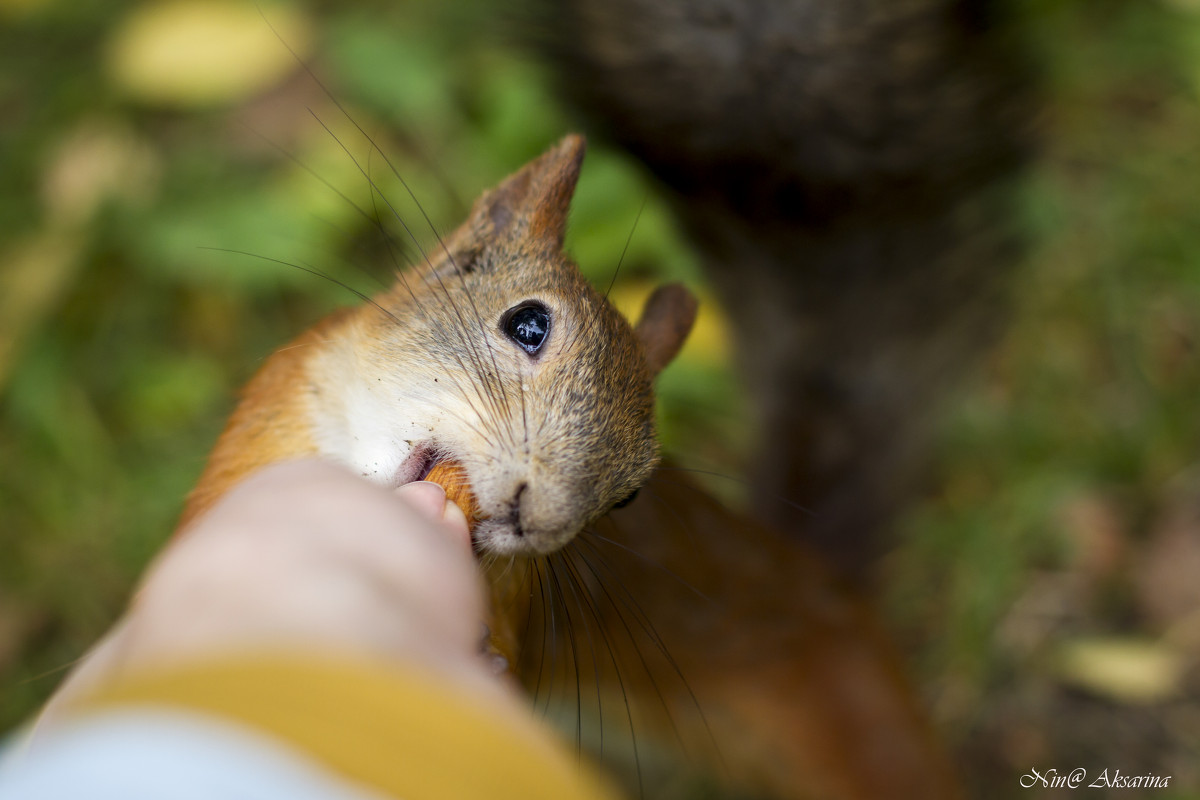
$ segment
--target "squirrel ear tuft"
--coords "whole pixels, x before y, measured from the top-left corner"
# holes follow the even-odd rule
[[[659,286],[645,303],[641,316],[635,328],[635,332],[642,343],[651,373],[656,375],[671,362],[681,349],[694,323],[699,303],[694,295],[681,284],[675,283]]]
[[[579,175],[586,147],[584,137],[572,133],[478,199],[471,213],[470,226],[477,234],[495,237],[507,237],[527,241],[556,252],[562,249],[571,200]]]

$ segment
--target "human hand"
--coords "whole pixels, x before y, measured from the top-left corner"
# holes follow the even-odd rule
[[[419,663],[488,693],[501,687],[480,653],[484,592],[472,557],[466,519],[437,484],[415,482],[390,493],[326,462],[306,461],[273,466],[248,479],[188,529],[152,564],[125,617],[59,693],[71,695],[121,677],[124,673],[233,652],[301,650]]]

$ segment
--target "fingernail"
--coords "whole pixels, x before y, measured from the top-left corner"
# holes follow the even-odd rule
[[[467,522],[467,516],[454,501],[448,500],[442,512],[442,522],[443,522],[457,529],[467,530],[471,527]]]
[[[465,514],[457,504],[451,501],[447,501],[443,510],[443,522],[447,527],[453,540],[467,551],[471,551],[471,539],[468,521]]]
[[[444,488],[436,483],[428,481],[418,481],[400,486],[395,492],[397,496],[403,498],[408,505],[423,516],[435,521],[441,521],[444,517],[447,507],[454,505],[447,502],[446,494]]]

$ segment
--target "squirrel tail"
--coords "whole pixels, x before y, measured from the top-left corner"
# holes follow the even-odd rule
[[[537,17],[537,48],[553,62],[561,92],[594,132],[622,146],[645,163],[661,183],[734,321],[739,357],[756,411],[758,435],[753,483],[772,523],[812,541],[850,576],[862,575],[879,552],[895,514],[917,490],[939,401],[995,338],[1007,313],[1007,285],[1020,251],[1009,211],[1011,179],[1030,153],[1028,69],[1006,21],[990,3],[974,0],[526,0]],[[799,517],[794,502],[814,511]]]

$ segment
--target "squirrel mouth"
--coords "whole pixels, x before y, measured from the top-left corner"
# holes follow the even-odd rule
[[[441,458],[440,450],[431,443],[426,442],[415,445],[407,458],[403,461],[398,469],[394,478],[395,487],[416,481],[425,480]]]

